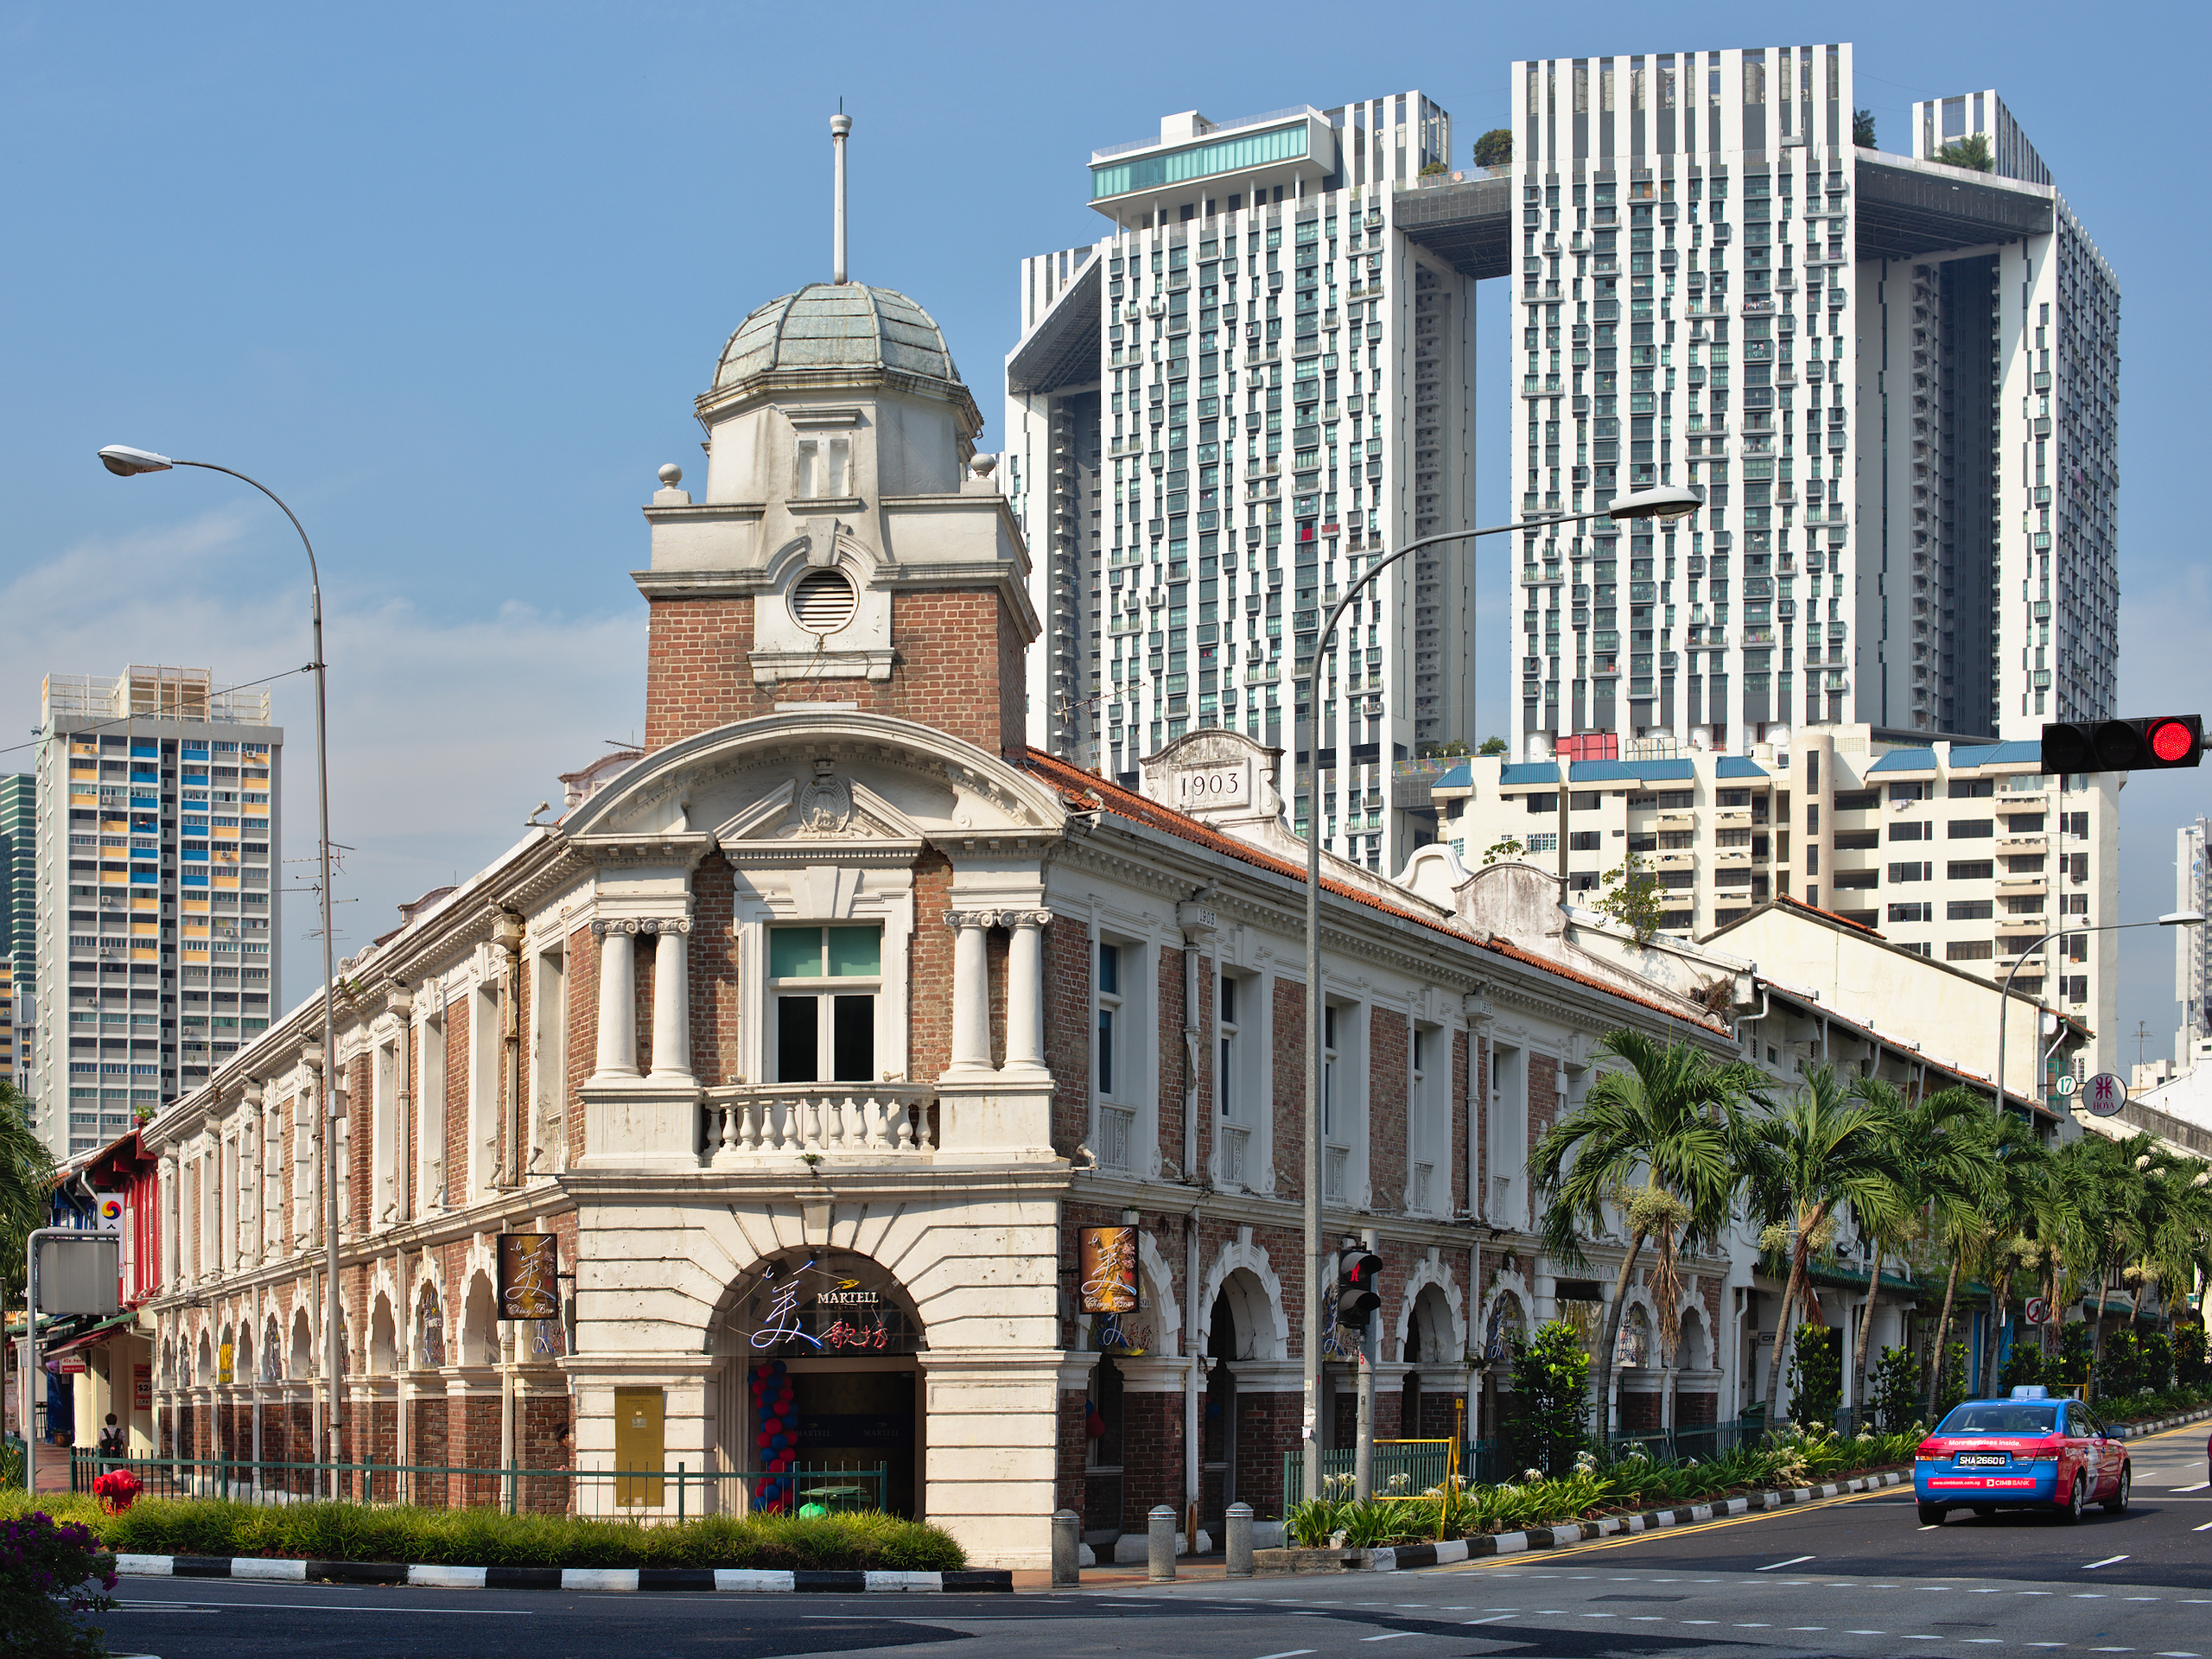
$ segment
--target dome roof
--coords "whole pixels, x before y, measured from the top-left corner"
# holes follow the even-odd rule
[[[957,384],[959,378],[938,326],[918,303],[895,290],[849,283],[812,284],[762,306],[752,312],[727,343],[714,378],[716,391],[730,388],[760,373],[774,371],[875,369],[912,373]]]

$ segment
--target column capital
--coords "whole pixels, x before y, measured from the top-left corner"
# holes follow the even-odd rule
[[[589,930],[595,938],[603,938],[611,933],[651,937],[664,933],[687,934],[693,930],[693,921],[688,917],[595,918],[589,924]]]
[[[982,929],[1039,927],[1052,921],[1052,914],[1049,910],[1012,908],[985,908],[969,910],[948,910],[944,917],[945,925],[955,929],[972,927]]]

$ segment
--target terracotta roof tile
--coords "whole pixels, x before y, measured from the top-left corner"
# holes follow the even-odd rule
[[[1297,865],[1042,751],[1030,747],[1024,757],[1027,768],[1058,788],[1068,804],[1077,810],[1102,810],[1304,884],[1306,870]],[[1392,904],[1351,885],[1323,876],[1323,891],[1379,912],[1391,915],[1446,935],[1465,946],[1483,950],[1648,1008],[1672,1020],[1694,1021],[1694,1017],[1563,966],[1493,934],[1484,942],[1436,915]],[[1726,1028],[1709,1015],[1700,1023],[1716,1032]]]

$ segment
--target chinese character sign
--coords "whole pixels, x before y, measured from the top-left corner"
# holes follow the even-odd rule
[[[1138,1230],[1131,1226],[1083,1229],[1079,1235],[1079,1281],[1080,1311],[1086,1314],[1126,1315],[1138,1311],[1141,1300],[1138,1256]]]
[[[497,1254],[499,1317],[502,1319],[549,1321],[559,1319],[556,1237],[550,1233],[505,1233],[499,1235]]]

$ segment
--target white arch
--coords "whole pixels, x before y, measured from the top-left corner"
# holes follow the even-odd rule
[[[1274,1270],[1265,1248],[1254,1243],[1250,1227],[1240,1227],[1236,1240],[1223,1244],[1204,1281],[1196,1305],[1210,1321],[1212,1308],[1230,1275],[1241,1270],[1251,1274],[1265,1292],[1265,1303],[1257,1306],[1249,1296],[1240,1299],[1238,1305],[1248,1317],[1255,1351],[1243,1358],[1277,1359],[1287,1358],[1289,1328],[1280,1279]]]
[[[1184,1328],[1182,1311],[1173,1294],[1173,1278],[1169,1264],[1159,1249],[1151,1233],[1140,1231],[1139,1256],[1141,1271],[1150,1287],[1159,1324],[1155,1352],[1164,1357],[1180,1357]]]
[[[1713,1333],[1708,1330],[1707,1311],[1700,1298],[1685,1295],[1678,1315],[1680,1338],[1672,1361],[1676,1369],[1707,1370],[1714,1370],[1716,1358]],[[1693,1367],[1687,1363],[1689,1357],[1690,1335],[1694,1327],[1702,1349],[1702,1364]]]
[[[1421,1290],[1433,1285],[1441,1290],[1451,1315],[1450,1354],[1455,1362],[1467,1352],[1467,1335],[1461,1295],[1450,1272],[1435,1255],[1423,1256],[1404,1282],[1395,1334],[1398,1354],[1402,1357]],[[1425,1356],[1422,1363],[1436,1363],[1434,1359]]]
[[[1533,1327],[1535,1300],[1524,1276],[1516,1270],[1506,1270],[1496,1274],[1489,1294],[1482,1300],[1480,1335],[1485,1346],[1484,1359],[1488,1360],[1486,1347],[1491,1318],[1496,1311],[1501,1298],[1510,1296],[1519,1313],[1524,1334]]]

